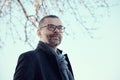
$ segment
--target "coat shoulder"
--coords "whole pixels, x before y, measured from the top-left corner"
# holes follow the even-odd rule
[[[42,59],[43,55],[46,55],[42,53],[45,53],[41,51],[39,51],[35,49],[35,50],[28,51],[21,54],[20,54],[19,58],[25,58],[33,61],[34,60]]]

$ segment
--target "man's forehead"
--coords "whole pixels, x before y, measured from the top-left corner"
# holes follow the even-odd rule
[[[59,20],[61,19],[55,18],[45,18],[43,22],[45,24],[54,24],[61,25],[63,23]]]

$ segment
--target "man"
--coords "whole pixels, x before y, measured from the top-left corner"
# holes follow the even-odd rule
[[[61,43],[62,37],[62,35],[64,31],[65,27],[62,26],[62,23],[58,17],[54,15],[49,15],[42,18],[39,23],[39,27],[37,31],[38,35],[40,39],[39,43],[36,49],[32,51],[27,52],[20,55],[14,76],[14,80],[74,80],[74,78],[71,66],[68,58],[66,54],[64,55],[61,53],[63,52],[56,47]]]

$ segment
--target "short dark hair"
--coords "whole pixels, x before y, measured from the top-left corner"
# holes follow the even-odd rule
[[[45,20],[43,19],[50,18],[58,18],[59,20],[59,17],[55,15],[46,15],[48,16],[44,16],[39,22],[39,26],[40,28],[40,24]]]

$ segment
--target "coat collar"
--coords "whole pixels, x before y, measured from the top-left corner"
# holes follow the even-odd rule
[[[50,55],[56,54],[56,53],[52,47],[48,44],[41,41],[40,40],[36,49],[39,50],[45,51],[44,52],[49,54]],[[63,51],[57,48],[57,52],[58,51],[62,54]]]

